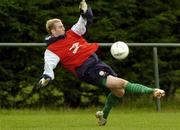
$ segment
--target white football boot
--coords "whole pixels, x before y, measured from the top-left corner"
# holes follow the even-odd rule
[[[99,126],[103,126],[107,123],[107,119],[103,118],[104,113],[102,112],[104,111],[97,111],[95,115],[96,117],[97,119],[98,117],[98,122]]]
[[[154,94],[153,92],[154,97],[159,98],[163,97],[164,95],[165,97],[165,91],[161,89],[157,88],[155,89],[154,90]]]

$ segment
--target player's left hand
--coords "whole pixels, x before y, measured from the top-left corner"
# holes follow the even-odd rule
[[[80,3],[79,7],[83,14],[84,13],[85,14],[88,8],[87,4],[85,0],[82,0]]]
[[[39,88],[40,87],[44,87],[47,86],[50,81],[51,81],[51,77],[50,77],[47,75],[43,75],[38,83]]]

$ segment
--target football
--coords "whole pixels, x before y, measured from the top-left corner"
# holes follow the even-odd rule
[[[110,50],[111,54],[114,58],[118,60],[122,60],[126,58],[127,57],[129,53],[129,47],[128,46],[125,42],[119,41],[116,42],[111,45],[111,46]]]

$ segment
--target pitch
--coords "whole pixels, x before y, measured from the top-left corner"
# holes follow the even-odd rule
[[[159,113],[154,111],[138,110],[129,110],[123,111],[125,110],[117,109],[113,110],[108,120],[108,122],[106,126],[101,126],[100,128],[97,124],[97,121],[94,115],[94,114],[96,110],[92,109],[79,110],[70,110],[66,109],[64,110],[53,111],[51,110],[32,110],[0,110],[0,130],[97,130],[101,129],[106,130],[179,130],[180,126],[180,121],[179,119],[180,115],[180,111],[175,113],[173,112],[163,112]]]

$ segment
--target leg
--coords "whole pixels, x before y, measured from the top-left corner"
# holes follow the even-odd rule
[[[99,122],[98,122],[100,126],[102,126],[106,124],[108,116],[112,108],[113,107],[117,105],[119,101],[119,99],[123,96],[125,92],[123,88],[123,86],[127,84],[127,81],[116,77],[112,76],[109,75],[107,78],[106,83],[107,89],[108,87],[111,91],[108,96],[106,100],[105,105],[102,111],[98,111],[96,114],[96,116],[99,120]]]
[[[118,102],[120,97],[122,97],[124,95],[125,91],[133,93],[140,93],[144,94],[153,93],[155,97],[160,98],[160,97],[165,95],[165,93],[164,91],[160,89],[156,89],[150,88],[140,84],[132,83],[129,82],[123,79],[109,75],[106,80],[106,87],[110,89],[111,91],[111,92],[108,96],[106,100],[105,105],[103,109],[103,111],[99,111],[96,113],[96,117],[99,118],[99,122],[98,122],[100,126],[105,125],[107,121],[107,118],[113,106],[115,106]]]
[[[157,88],[153,88],[147,87],[143,85],[135,83],[133,83],[127,82],[129,83],[125,86],[125,90],[128,92],[134,93],[149,94],[153,93],[153,96],[157,98],[162,98],[160,97],[165,96],[165,91]]]
[[[101,86],[108,88],[111,92],[109,96],[107,98],[107,102],[106,100],[105,106],[103,110],[105,114],[104,115],[102,111],[101,114],[95,115],[99,118],[99,122],[100,122],[105,119],[104,123],[98,124],[101,125],[105,125],[106,123],[106,119],[112,107],[116,105],[118,101],[118,99],[124,95],[125,91],[129,92],[138,93],[154,93],[155,98],[156,97],[159,97],[164,96],[164,91],[159,89],[155,89],[149,88],[145,86],[138,84],[131,83],[126,80],[116,77],[117,75],[111,68],[111,67],[106,64],[102,62],[98,59],[97,55],[94,54],[82,65],[77,69],[77,73],[80,79],[84,80],[85,81],[94,85]]]
[[[117,105],[119,101],[119,100],[121,97],[116,96],[115,93],[118,94],[118,91],[111,91],[113,92],[110,92],[106,100],[103,110],[101,111],[96,112],[96,117],[99,119],[98,124],[101,126],[105,125],[107,121],[107,118],[112,108],[113,107]],[[122,90],[119,90],[119,92],[121,93],[123,92],[120,92]]]
[[[133,83],[129,82],[126,80],[116,77],[109,75],[107,78],[107,83],[106,81],[107,88],[109,88],[111,90],[116,90],[123,89],[127,92],[136,93],[146,94],[150,94],[153,93],[154,97],[161,98],[159,97],[165,96],[165,91],[160,89],[154,88],[156,89],[148,87],[141,84]],[[121,93],[116,93],[116,96],[118,96],[118,94],[123,94]]]
[[[103,110],[104,115],[103,116],[106,120],[108,116],[112,108],[112,107],[116,106],[119,102],[120,98],[122,98],[122,94],[121,96],[117,96],[120,92],[121,94],[124,93],[124,90],[120,89],[118,90],[114,91],[116,90],[114,90],[110,92],[106,100],[105,105],[103,109]]]

